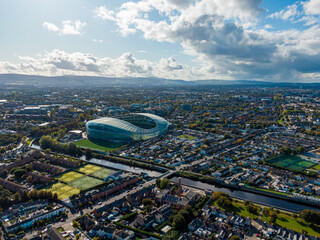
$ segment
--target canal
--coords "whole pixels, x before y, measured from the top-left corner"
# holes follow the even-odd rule
[[[318,211],[320,210],[319,208],[305,205],[285,200],[267,196],[240,190],[235,190],[228,188],[203,183],[199,181],[190,180],[190,179],[181,177],[182,185],[184,185],[204,190],[220,191],[224,192],[228,194],[232,197],[257,203],[262,205],[271,206],[281,209],[289,211],[298,212],[302,211],[304,209],[310,209]],[[178,183],[178,177],[174,177],[169,180],[175,183]]]
[[[90,162],[103,165],[107,167],[111,167],[113,168],[131,172],[140,174],[142,173],[146,173],[151,177],[158,177],[162,175],[163,173],[155,171],[144,169],[137,167],[130,166],[119,163],[117,163],[101,159],[92,158],[87,162]]]
[[[213,185],[208,184],[182,177],[182,184],[188,186],[204,190],[220,191],[224,192],[228,194],[232,197],[244,200],[248,200],[262,205],[270,206],[288,211],[299,212],[305,209],[310,209],[318,211],[320,210],[320,206],[319,208],[306,205],[272,197],[244,191],[240,190],[236,190],[229,188]],[[151,177],[160,177],[163,173],[158,172],[137,167],[129,166],[121,163],[117,163],[101,159],[91,158],[88,162],[99,164],[121,170],[128,171],[139,174],[143,173],[147,173]],[[175,183],[178,183],[178,177],[174,177],[169,180]],[[39,145],[34,145],[30,146],[35,149],[40,149]],[[80,159],[85,160],[84,156]]]

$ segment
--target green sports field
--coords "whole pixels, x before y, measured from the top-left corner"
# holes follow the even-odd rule
[[[320,164],[317,165],[313,167],[313,168],[317,170],[320,170]]]
[[[100,170],[91,174],[92,176],[102,179],[104,179],[111,174],[115,172],[114,170],[106,168],[104,168]]]
[[[93,173],[98,171],[103,170],[103,168],[95,165],[89,164],[86,165],[78,169],[78,171],[83,173],[87,175],[91,175]]]
[[[273,158],[267,161],[269,163],[276,166],[284,168],[291,171],[303,171],[308,168],[316,164],[312,162],[305,160],[299,156],[295,155],[289,155],[291,156],[285,155],[281,155],[281,156]]]
[[[62,182],[69,183],[77,179],[85,176],[86,175],[73,171],[65,173],[58,177],[57,176],[57,180],[64,181]]]
[[[51,186],[45,188],[45,190],[50,191],[54,194],[55,193],[57,193],[59,199],[62,200],[63,200],[72,196],[80,193],[80,189],[76,187],[59,182],[59,183],[52,184]]]
[[[96,142],[91,141],[88,139],[83,139],[81,140],[73,142],[78,146],[86,148],[90,148],[90,149],[102,151],[106,152],[110,152],[115,150],[121,147],[123,144],[114,143],[103,141],[105,142],[95,141]]]
[[[87,176],[83,176],[85,177],[78,178],[71,182],[68,183],[73,186],[82,189],[80,190],[85,190],[96,186],[103,183],[105,181],[99,180],[99,179]]]

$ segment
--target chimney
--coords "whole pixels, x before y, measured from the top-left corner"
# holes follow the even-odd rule
[[[181,186],[181,177],[179,177],[179,196],[181,199],[181,189],[182,191]]]

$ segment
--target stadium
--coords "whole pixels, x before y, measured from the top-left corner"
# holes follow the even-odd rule
[[[141,113],[137,113],[133,114],[128,114],[120,116],[117,118],[107,117],[89,121],[86,123],[86,127],[87,135],[90,140],[97,140],[119,142],[129,142],[150,139],[166,133],[168,129],[168,122],[163,118],[153,114]]]

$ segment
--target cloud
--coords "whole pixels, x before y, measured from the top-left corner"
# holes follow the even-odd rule
[[[320,13],[320,1],[318,0],[311,0],[303,3],[303,7],[306,13],[310,15],[319,15]]]
[[[294,4],[290,5],[278,12],[276,12],[268,16],[268,18],[276,18],[281,19],[285,21],[289,21],[293,23],[297,23],[302,22],[307,26],[313,25],[315,24],[319,24],[320,6],[320,1],[318,0],[309,0],[309,1],[302,2],[304,1],[297,2]]]
[[[60,35],[80,35],[84,34],[84,30],[83,29],[87,26],[86,22],[83,22],[79,20],[71,21],[73,20],[66,20],[62,21],[62,27],[60,28],[54,24],[46,21],[43,23],[43,27],[47,29],[49,31],[56,32]]]
[[[92,39],[93,42],[98,43],[103,43],[103,40],[99,39],[94,39],[96,38]]]
[[[114,12],[114,21],[118,27],[118,31],[125,37],[137,33],[142,33],[144,38],[161,42],[179,43],[184,49],[184,53],[195,56],[196,60],[203,66],[191,72],[193,73],[200,69],[204,71],[200,78],[204,76],[218,78],[276,80],[289,81],[316,76],[320,71],[318,61],[320,54],[319,50],[320,38],[319,26],[316,16],[306,14],[302,10],[309,11],[310,4],[316,9],[318,0],[311,0],[305,3],[299,2],[288,6],[284,9],[267,17],[278,18],[295,23],[303,21],[307,28],[301,30],[293,29],[275,31],[269,23],[261,27],[257,27],[260,20],[261,14],[266,11],[260,7],[262,0],[192,0],[183,2],[179,0],[141,0],[139,1],[131,1],[123,3],[118,10]],[[159,60],[167,71],[174,69],[175,74],[180,71],[186,72],[185,67],[180,68],[174,65],[174,59]],[[156,12],[161,17],[156,19],[151,16]],[[313,14],[318,11],[313,10]]]
[[[283,20],[293,20],[297,17],[298,11],[298,5],[294,4],[286,7],[286,9],[284,9],[279,12],[274,13],[269,16],[271,18],[279,18]]]
[[[109,20],[113,21],[115,20],[114,15],[114,11],[110,10],[107,9],[106,6],[99,6],[101,7],[97,7],[93,12],[95,16],[104,20]]]
[[[44,26],[48,31],[59,32],[60,30],[55,24],[47,22],[46,20],[43,24],[43,28]]]
[[[16,64],[5,62],[0,62],[0,73],[13,73],[30,74],[56,76],[59,75],[77,75],[123,77],[155,77],[175,79],[204,79],[208,77],[206,68],[200,68],[192,67],[179,63],[172,57],[153,62],[145,59],[139,59],[135,57],[133,53],[125,53],[117,58],[100,58],[91,54],[78,52],[68,53],[58,49],[53,50],[53,51],[38,55],[35,57],[23,56],[19,56],[20,62]]]

